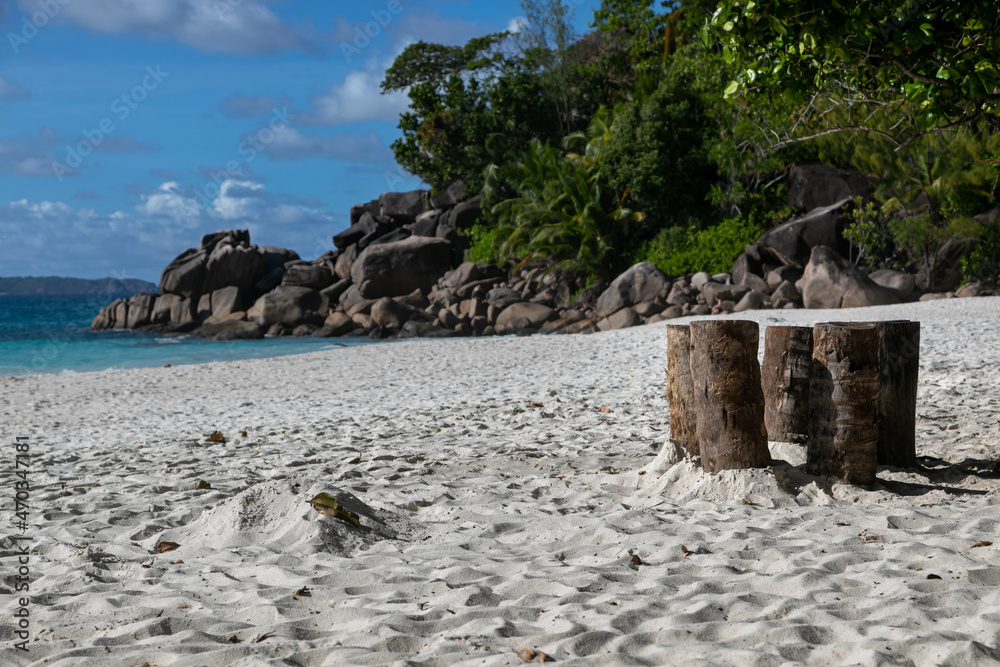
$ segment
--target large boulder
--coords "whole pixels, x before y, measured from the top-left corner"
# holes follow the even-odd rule
[[[626,307],[604,318],[597,322],[597,328],[602,331],[627,328],[639,325],[641,322],[640,318],[633,308]]]
[[[373,245],[365,249],[352,264],[349,276],[364,298],[376,298],[408,295],[416,289],[429,291],[450,266],[451,248],[448,242],[441,239],[412,236],[404,240],[391,243]]]
[[[299,264],[289,267],[282,280],[281,284],[287,286],[295,286],[306,287],[317,291],[323,290],[334,283],[334,275],[326,265],[306,264]]]
[[[351,245],[338,255],[335,265],[335,275],[342,280],[349,280],[351,276],[351,269],[354,262],[357,259],[359,252],[357,245]]]
[[[737,302],[743,298],[752,289],[746,285],[723,284],[712,281],[703,284],[701,288],[701,292],[704,297],[707,304],[711,306],[716,304],[719,301],[730,301]]]
[[[159,296],[156,300],[150,315],[150,324],[168,324],[171,320],[171,313],[174,307],[183,301],[183,297],[175,294],[165,294]]]
[[[401,224],[408,224],[414,222],[419,214],[426,212],[429,207],[427,190],[416,190],[411,192],[401,193],[383,193],[379,199],[381,215],[389,217]]]
[[[850,203],[851,199],[843,199],[828,206],[811,210],[808,214],[782,224],[765,233],[756,244],[762,256],[772,258],[779,263],[802,269],[809,262],[812,250],[818,246],[826,246],[842,254],[849,253],[849,245],[843,238],[842,233],[849,221],[840,208]]]
[[[868,178],[862,174],[843,170],[824,164],[794,165],[790,172],[787,190],[788,204],[792,209],[800,211],[810,211],[817,208],[830,206],[837,202],[857,196],[868,198],[873,190]]]
[[[234,313],[239,312],[244,310],[244,301],[240,287],[231,285],[216,290],[211,293],[210,302],[211,315],[220,319],[226,318]]]
[[[203,324],[191,332],[194,336],[210,340],[226,340],[259,339],[264,337],[264,329],[256,323],[239,320],[225,320],[221,321]]]
[[[472,227],[478,220],[481,214],[483,195],[477,195],[476,196],[455,206],[451,211],[449,215],[449,223],[452,228],[457,229],[467,229]]]
[[[668,288],[669,282],[656,266],[649,262],[641,262],[634,265],[616,278],[600,296],[597,301],[595,315],[597,319],[602,319],[624,308],[633,306],[646,301],[651,301]]]
[[[410,319],[413,313],[412,309],[405,305],[397,301],[384,296],[371,305],[370,316],[373,323],[378,326],[396,329],[401,329],[403,325]]]
[[[200,296],[205,274],[205,265],[208,259],[208,253],[202,249],[189,248],[181,253],[164,268],[159,283],[160,294],[177,294],[188,298]]]
[[[557,311],[551,308],[541,304],[526,302],[518,302],[507,306],[499,315],[496,320],[495,329],[498,334],[508,334],[529,328],[537,328],[557,315]]]
[[[969,255],[976,245],[976,240],[956,236],[946,241],[934,254],[932,270],[922,268],[916,275],[916,286],[922,290],[934,292],[943,292],[952,291],[961,284],[962,276],[961,260]]]
[[[913,293],[916,287],[916,283],[915,279],[912,275],[902,272],[889,269],[883,269],[873,272],[869,276],[872,280],[883,287],[891,289],[896,291],[901,299],[905,299]]]
[[[247,313],[248,320],[254,320],[262,326],[278,324],[288,327],[294,327],[304,323],[322,323],[328,307],[326,300],[318,291],[303,287],[282,285],[271,292],[261,297]]]
[[[376,199],[367,203],[355,205],[350,208],[349,214],[350,224],[353,225],[360,221],[361,217],[366,213],[373,215],[378,215],[379,207],[379,201]]]
[[[350,246],[355,244],[368,235],[377,232],[382,226],[378,220],[370,213],[365,211],[357,222],[347,229],[333,236],[333,243],[337,248],[342,250]]]
[[[415,236],[434,237],[437,229],[439,219],[442,215],[442,211],[438,209],[434,209],[421,214],[416,218],[415,222],[410,225],[410,233]]]
[[[808,308],[847,308],[894,304],[900,301],[893,292],[879,285],[832,249],[825,246],[818,246],[813,249],[810,260],[804,273],[802,294],[804,306]]]
[[[247,291],[251,290],[265,270],[266,261],[265,254],[257,248],[246,245],[234,245],[230,237],[225,237],[216,244],[209,256],[205,266],[205,276],[201,291],[204,295],[225,286],[235,286]]]
[[[464,262],[455,269],[447,272],[438,283],[441,288],[456,288],[471,283],[479,281],[502,278],[504,274],[503,270],[491,264],[483,263]]]
[[[452,207],[456,205],[460,202],[465,190],[465,186],[463,181],[457,180],[450,185],[446,190],[431,196],[431,205],[435,208],[443,209]]]
[[[128,308],[127,325],[127,329],[137,329],[151,324],[151,317],[154,306],[157,299],[157,295],[146,293],[140,293],[131,297]]]

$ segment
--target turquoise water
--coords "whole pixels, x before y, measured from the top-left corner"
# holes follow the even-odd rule
[[[108,296],[0,296],[0,376],[162,366],[271,357],[374,343],[367,339],[346,339],[286,338],[239,341],[206,341],[190,337],[169,337],[129,331],[91,332],[88,327],[96,313],[114,299]]]

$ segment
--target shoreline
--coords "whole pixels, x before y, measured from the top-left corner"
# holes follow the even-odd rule
[[[9,653],[13,664],[71,665],[88,658],[107,664],[393,664],[521,664],[512,651],[528,648],[574,664],[662,663],[679,648],[691,659],[716,664],[844,663],[985,664],[1000,657],[994,611],[1000,603],[1000,547],[972,545],[996,539],[1000,481],[985,465],[1000,460],[1000,431],[994,411],[1000,396],[991,368],[1000,345],[1000,296],[847,310],[754,310],[737,316],[766,324],[904,318],[922,321],[917,446],[925,471],[879,470],[879,483],[870,491],[826,484],[785,463],[770,469],[704,475],[685,462],[669,467],[658,455],[667,437],[665,323],[584,335],[407,340],[393,345],[197,365],[0,378],[0,421],[33,447],[33,563],[31,652]],[[305,501],[324,490],[359,512],[365,532],[319,515]],[[206,436],[218,429],[229,442],[206,444]],[[163,540],[181,544],[174,552],[155,553]],[[772,451],[791,459],[795,450],[772,442]]]

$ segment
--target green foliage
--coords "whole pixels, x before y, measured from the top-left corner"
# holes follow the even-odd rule
[[[927,130],[957,123],[970,124],[985,116],[997,116],[1000,50],[1000,0],[957,2],[948,0],[805,3],[776,0],[722,0],[707,28],[706,38],[721,41],[726,59],[736,63],[740,70],[726,88],[726,94],[770,100],[781,94],[803,105],[804,112],[816,109],[817,93],[838,105],[868,104],[875,111],[907,99],[910,122],[893,127],[905,136],[915,130]],[[901,109],[894,107],[889,111],[898,118]],[[866,126],[867,120],[862,117],[857,125]]]
[[[496,265],[501,265],[505,259],[500,252],[513,230],[510,226],[491,227],[484,224],[476,224],[469,231],[469,236],[471,240],[471,245],[468,252],[469,261],[490,263]]]
[[[491,165],[487,170],[484,199],[499,225],[511,227],[512,231],[500,249],[501,259],[552,259],[567,269],[604,277],[611,275],[621,268],[621,249],[631,230],[644,219],[643,214],[624,208],[611,194],[602,177],[601,158],[609,133],[609,113],[605,111],[596,116],[584,134],[568,138],[567,143],[586,141],[581,154],[573,153],[565,154],[550,145],[534,140],[516,162],[503,165]]]
[[[996,291],[1000,286],[1000,225],[994,223],[985,234],[981,241],[968,256],[962,259],[961,264],[964,283],[977,282],[989,290]]]
[[[855,206],[849,213],[852,220],[843,231],[844,238],[850,242],[852,251],[849,259],[857,265],[862,265],[872,270],[881,269],[894,246],[894,240],[887,221],[879,205],[874,202],[863,203],[860,197],[855,197]]]
[[[653,240],[645,244],[634,261],[650,261],[668,276],[677,276],[700,271],[711,273],[729,272],[736,258],[745,250],[745,246],[754,242],[766,231],[761,225],[752,219],[736,217],[727,219],[711,227],[701,230],[674,227],[661,230]]]
[[[889,224],[895,243],[903,249],[911,260],[929,276],[933,277],[934,273],[936,253],[945,242],[954,237],[963,238],[976,238],[982,235],[982,229],[973,219],[958,217],[942,222],[929,213],[890,220]],[[933,290],[935,286],[931,283],[928,288]]]
[[[510,153],[520,150],[534,137],[557,135],[559,123],[553,106],[545,98],[535,62],[505,53],[503,46],[509,35],[505,32],[474,39],[461,48],[421,42],[408,46],[388,70],[382,85],[383,92],[408,90],[411,106],[400,118],[399,128],[403,136],[391,145],[400,166],[430,183],[436,191],[461,178],[472,191],[482,187],[484,169],[489,163],[505,160]]]
[[[717,175],[708,154],[711,130],[698,96],[692,88],[689,78],[679,67],[665,73],[653,94],[624,105],[615,114],[615,120],[602,158],[608,183],[631,208],[641,208],[647,215],[648,226],[654,229],[679,224],[686,225],[692,218],[699,219],[706,216],[706,200]]]

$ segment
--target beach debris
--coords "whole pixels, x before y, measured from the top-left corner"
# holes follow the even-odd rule
[[[637,565],[643,565],[643,562],[639,555],[633,553],[630,558],[630,562]]]
[[[863,533],[859,535],[862,543],[867,544],[877,543],[884,542],[884,539],[880,535],[869,533]]]
[[[340,520],[356,527],[360,527],[360,520],[357,514],[340,506],[337,500],[329,494],[325,493],[319,493],[308,502],[317,512],[326,516]]]
[[[269,632],[265,633],[259,634],[252,639],[252,643],[260,643],[274,634],[273,632]]]
[[[175,550],[181,546],[181,545],[175,542],[167,541],[161,541],[156,545],[155,550],[159,553],[164,553],[169,552]]]
[[[603,407],[595,409],[601,413],[610,413],[613,411],[609,408]]]
[[[248,431],[245,430],[241,432],[241,437],[245,438],[248,437]]]
[[[211,484],[204,480],[200,480],[196,485],[195,489],[198,490],[208,489],[211,488]]]
[[[932,573],[927,575],[926,579],[931,580],[941,580],[942,578],[941,576]]]
[[[972,548],[985,547],[991,546],[993,543],[990,541],[983,540],[977,542],[970,547],[970,549]]]
[[[348,465],[355,465],[361,463],[361,457],[360,455],[348,462]]]
[[[171,368],[171,364],[167,363],[162,365],[163,368]]]
[[[303,596],[301,597],[311,596],[311,591],[305,586],[293,592],[293,596]]]
[[[226,639],[227,643],[239,643],[240,640],[238,638],[235,634],[230,636]]]
[[[693,550],[689,550],[685,545],[681,545],[681,550],[684,558],[694,555],[702,555],[711,554],[712,552],[705,548],[700,546]]]
[[[227,442],[227,440],[221,431],[214,431],[207,437],[206,442],[211,443],[219,443],[223,444]]]
[[[528,407],[533,408],[544,408],[544,403],[532,401],[528,403]]]
[[[523,661],[529,663],[534,663],[536,659],[538,663],[553,662],[555,661],[542,651],[535,651],[529,648],[525,648],[520,650],[512,649],[513,652]]]
[[[184,561],[181,559],[179,559],[175,561],[168,561],[169,564],[174,565],[184,564]]]

